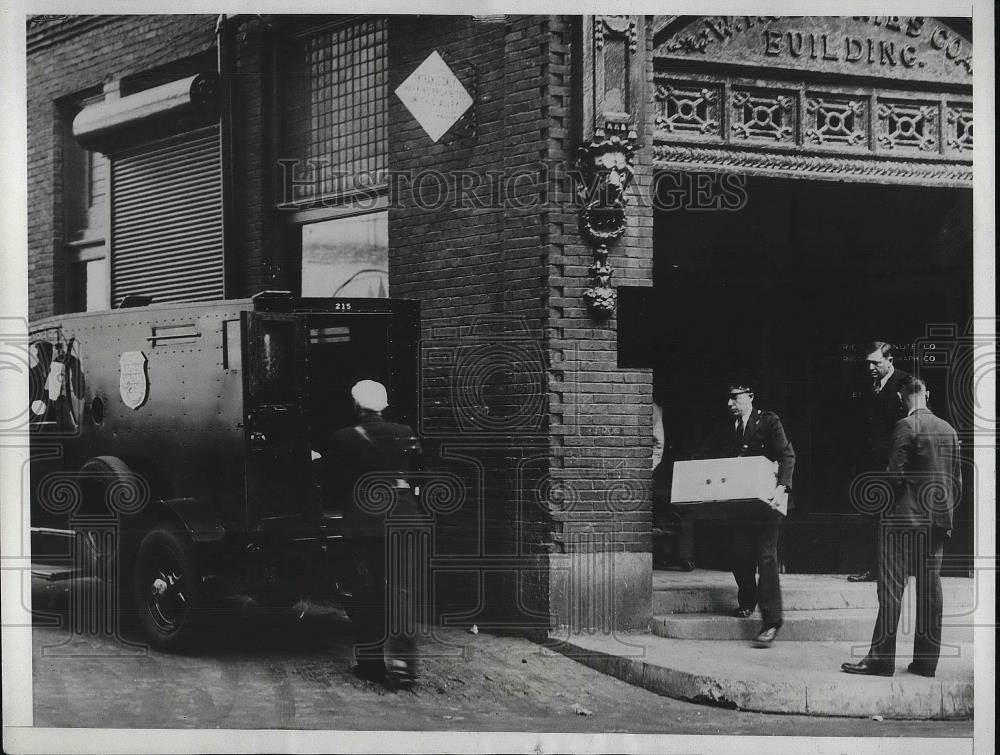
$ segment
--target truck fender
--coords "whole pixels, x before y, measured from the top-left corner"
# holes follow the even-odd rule
[[[76,474],[76,481],[81,500],[83,513],[89,514],[130,516],[136,514],[146,508],[151,499],[149,483],[143,475],[137,473],[118,457],[102,455],[90,459],[82,465]]]
[[[180,498],[161,501],[162,505],[172,511],[183,525],[193,541],[202,543],[222,541],[226,534],[224,527],[209,502],[203,499],[189,498]]]

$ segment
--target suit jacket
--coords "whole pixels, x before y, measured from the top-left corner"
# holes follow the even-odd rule
[[[892,443],[893,426],[907,414],[896,393],[901,383],[909,377],[908,373],[896,368],[878,394],[873,394],[870,390],[864,394],[862,400],[864,419],[865,445],[864,449],[866,456],[861,464],[867,468],[878,471],[882,470],[887,464]]]
[[[392,423],[376,417],[362,419],[358,425],[336,431],[324,456],[323,487],[328,506],[344,511],[345,534],[349,537],[384,537],[386,517],[415,515],[418,511],[411,489],[405,487],[413,458],[422,451],[413,431],[408,425]],[[396,504],[388,510],[382,510],[382,504],[394,498]],[[356,484],[366,478],[361,487]]]
[[[764,456],[773,461],[778,462],[777,484],[782,484],[791,490],[795,461],[795,455],[792,445],[787,438],[779,417],[775,413],[755,409],[750,413],[741,442],[737,442],[735,430],[736,418],[732,417],[718,425],[708,437],[695,458],[723,458],[749,456]]]
[[[924,526],[929,522],[931,526],[951,530],[953,523],[953,512],[961,497],[962,481],[958,439],[955,431],[948,423],[934,415],[929,409],[921,408],[897,422],[893,431],[891,450],[887,470],[895,492],[893,505],[889,513],[893,520],[903,525]]]

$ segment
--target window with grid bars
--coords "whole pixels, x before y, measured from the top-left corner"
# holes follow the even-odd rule
[[[386,24],[384,18],[367,18],[342,25],[312,30],[292,38],[286,47],[281,78],[283,149],[281,157],[283,179],[279,188],[279,205],[289,207],[325,206],[359,191],[369,191],[384,184],[387,148],[387,77]]]
[[[387,31],[385,18],[364,17],[312,28],[288,38],[281,49],[278,100],[281,106],[282,151],[279,160],[278,204],[292,233],[288,248],[299,253],[301,295],[305,296],[388,297],[387,126]]]

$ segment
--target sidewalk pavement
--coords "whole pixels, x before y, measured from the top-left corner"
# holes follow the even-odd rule
[[[560,652],[598,670],[668,697],[743,710],[821,716],[878,716],[888,719],[970,719],[974,711],[974,656],[972,640],[972,616],[978,597],[974,579],[944,578],[945,601],[942,655],[936,678],[921,677],[905,671],[912,653],[914,614],[911,588],[907,590],[898,639],[896,676],[892,677],[853,676],[840,671],[841,662],[860,660],[868,650],[877,610],[875,583],[850,584],[842,575],[781,575],[786,621],[771,649],[756,649],[748,641],[760,627],[759,615],[744,620],[730,616],[736,605],[735,585],[729,572],[700,570],[691,573],[658,571],[653,575],[653,619],[649,633],[625,634],[592,632],[554,633],[552,639]]]

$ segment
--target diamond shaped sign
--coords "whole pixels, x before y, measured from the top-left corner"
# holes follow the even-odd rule
[[[441,56],[435,51],[394,91],[435,144],[465,112],[474,101]]]

